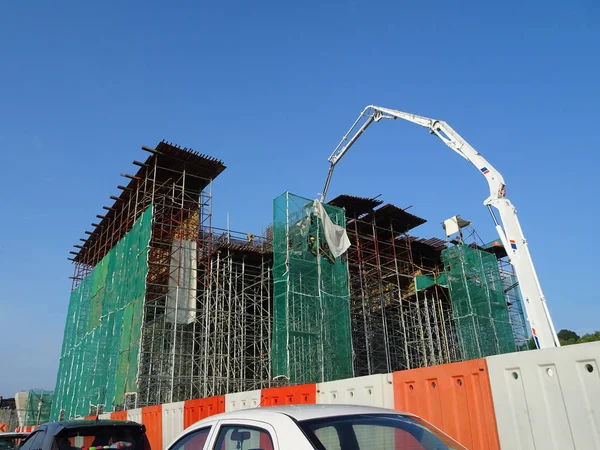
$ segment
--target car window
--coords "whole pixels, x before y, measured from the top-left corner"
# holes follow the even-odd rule
[[[367,414],[325,418],[299,422],[300,426],[316,447],[321,447],[327,450],[339,450],[345,448],[361,450],[371,449],[376,450],[445,450],[464,449],[464,447],[425,422],[413,417],[393,414]]]
[[[169,450],[203,450],[205,446],[210,431],[210,427],[195,430],[195,431],[185,436],[174,444]]]
[[[374,448],[379,449],[425,450],[426,449],[413,434],[406,430],[397,428],[373,425],[353,425],[353,429],[360,449]]]
[[[149,450],[148,439],[140,426],[133,426],[93,425],[95,426],[65,428],[55,436],[51,450],[88,450],[93,447],[96,448],[108,448],[126,450]],[[31,450],[35,450],[34,446]]]
[[[35,431],[29,435],[27,439],[18,450],[29,450],[41,448],[42,442],[46,432],[39,430],[41,431]]]
[[[314,433],[325,449],[330,450],[341,450],[341,446],[340,441],[337,430],[332,426],[325,426],[314,430]]]
[[[273,450],[273,444],[271,436],[269,432],[261,428],[253,427],[230,425],[225,425],[220,428],[215,449],[218,450]]]
[[[21,443],[26,439],[21,436],[16,436],[12,437],[0,436],[0,450],[14,450],[18,448]]]
[[[41,449],[43,448],[43,443],[45,436],[45,432],[43,431],[38,431],[35,436],[31,446],[32,450]]]
[[[31,445],[35,436],[37,433],[33,433],[28,436],[28,437],[22,444],[20,448],[20,450],[29,450],[31,449]]]

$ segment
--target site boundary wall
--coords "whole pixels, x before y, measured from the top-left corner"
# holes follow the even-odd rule
[[[287,404],[354,404],[389,408],[419,415],[472,450],[548,448],[553,449],[600,448],[600,342],[558,348],[526,351],[461,362],[321,383],[263,389],[142,408],[137,410],[106,413],[99,416],[117,420],[136,419],[152,429],[150,435],[154,450],[164,449],[188,426],[198,419],[218,413],[263,406]],[[195,415],[191,422],[190,405],[205,405],[204,413]],[[539,384],[540,376],[545,376],[549,379]],[[548,369],[552,370],[553,376],[548,376]]]

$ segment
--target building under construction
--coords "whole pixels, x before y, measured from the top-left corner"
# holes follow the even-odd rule
[[[149,155],[145,162],[133,161],[138,169],[135,174],[122,174],[128,183],[118,186],[121,195],[115,196],[72,253],[75,270],[52,413],[53,418],[82,416],[104,410],[109,411],[260,388],[268,385],[270,379],[269,352],[270,345],[271,265],[272,251],[264,238],[241,239],[233,233],[212,227],[212,181],[226,169],[221,161],[162,142],[155,148],[142,147]]]
[[[527,332],[512,323],[504,290],[515,282],[506,275],[499,284],[494,277],[499,268],[496,256],[487,249],[460,245],[449,248],[444,240],[412,238],[408,232],[426,221],[393,205],[376,200],[343,195],[331,201],[316,218],[313,201],[286,194],[276,199],[273,226],[263,237],[216,228],[212,222],[212,182],[226,169],[221,161],[163,142],[154,148],[142,147],[149,154],[145,162],[134,161],[135,173],[122,175],[126,181],[72,253],[74,274],[57,382],[52,405],[52,420],[262,388],[277,383],[313,382],[420,367],[502,352],[515,345],[513,335]],[[346,229],[351,246],[342,256],[332,256],[322,230],[322,220]],[[443,256],[452,248],[458,257],[458,265]],[[471,340],[481,334],[487,345]]]

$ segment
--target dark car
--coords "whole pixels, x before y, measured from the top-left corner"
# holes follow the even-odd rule
[[[29,433],[25,432],[5,432],[0,434],[0,450],[15,450],[19,447],[21,442],[27,437]]]
[[[73,421],[56,422],[44,424],[35,429],[21,445],[18,450],[101,450],[108,449],[131,450],[150,450],[150,446],[146,435],[145,426],[138,423],[127,421],[99,420],[77,420]]]

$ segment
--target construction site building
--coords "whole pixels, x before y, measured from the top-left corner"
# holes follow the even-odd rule
[[[477,258],[488,261],[484,268],[454,274],[442,255],[451,249],[444,240],[414,238],[408,233],[426,220],[379,200],[342,195],[323,206],[329,221],[346,230],[351,246],[342,256],[332,258],[326,246],[321,223],[326,217],[313,217],[313,201],[286,193],[275,200],[273,226],[262,237],[215,227],[212,218],[212,182],[226,169],[221,161],[162,141],[154,148],[142,147],[150,154],[144,162],[134,161],[135,174],[122,174],[128,183],[118,186],[119,191],[72,253],[74,273],[51,419],[68,418],[263,388],[275,385],[321,381],[422,367],[503,352],[514,343],[514,331],[505,332],[512,316],[503,298],[510,277],[504,275],[502,296],[486,282],[483,292],[475,281],[490,278],[490,260],[498,267],[497,256],[486,249],[468,249],[486,254]],[[462,321],[492,325],[480,331],[499,345],[466,350]],[[496,316],[490,317],[491,307],[477,309],[470,302],[476,298],[493,306]],[[471,308],[462,317],[457,304]],[[452,289],[453,283],[464,285],[466,290]]]
[[[161,141],[155,148],[142,147],[150,154],[144,162],[133,161],[138,168],[135,174],[122,174],[129,183],[118,186],[120,193],[98,218],[73,252],[74,274],[52,412],[52,419],[66,418],[267,387],[271,379],[269,361],[272,251],[263,236],[248,241],[246,237],[212,227],[212,181],[226,169],[221,161]]]

